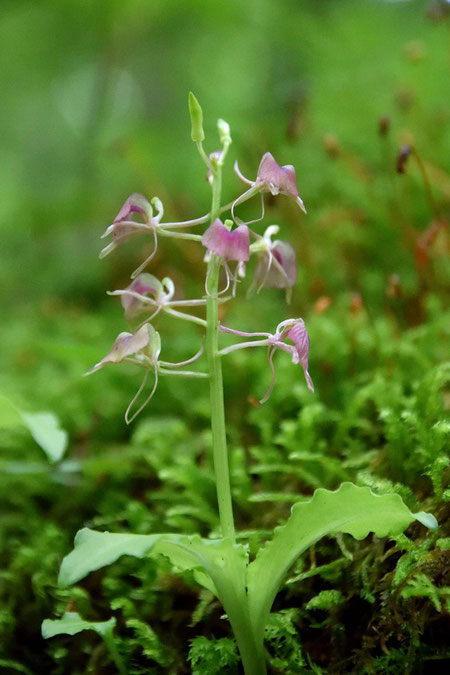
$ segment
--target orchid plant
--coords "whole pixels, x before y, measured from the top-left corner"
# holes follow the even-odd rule
[[[128,287],[111,293],[120,297],[126,318],[132,322],[144,319],[133,332],[120,332],[109,352],[88,374],[118,363],[132,363],[144,371],[143,380],[125,415],[128,424],[140,413],[154,395],[160,376],[203,378],[209,382],[213,457],[221,535],[209,538],[165,532],[147,535],[99,532],[84,527],[75,537],[75,548],[63,561],[58,582],[63,586],[74,584],[91,572],[112,563],[124,554],[139,557],[161,554],[168,557],[176,570],[192,570],[196,581],[216,596],[223,606],[237,642],[246,675],[264,675],[266,668],[264,633],[273,602],[287,572],[298,557],[321,537],[344,532],[360,540],[373,531],[378,537],[399,535],[414,519],[431,528],[437,527],[436,518],[423,512],[412,514],[397,494],[376,495],[368,488],[345,482],[336,492],[318,488],[311,499],[295,502],[289,520],[279,527],[251,561],[245,539],[236,537],[231,494],[222,381],[222,361],[239,349],[265,347],[272,380],[260,403],[267,402],[275,383],[274,357],[277,351],[287,352],[293,364],[301,367],[309,390],[314,393],[314,384],[308,371],[309,337],[303,318],[289,318],[281,322],[273,332],[251,332],[221,325],[218,316],[218,305],[235,297],[240,279],[246,275],[249,261],[255,260],[252,289],[283,288],[289,296],[297,280],[296,252],[288,242],[272,239],[280,229],[271,223],[261,235],[248,226],[264,219],[264,193],[287,195],[297,203],[302,212],[307,213],[298,191],[295,169],[292,165],[280,166],[269,152],[263,155],[254,181],[244,178],[236,163],[235,172],[249,187],[230,204],[221,206],[222,172],[231,142],[229,125],[222,120],[217,121],[221,149],[207,154],[204,148],[203,114],[197,99],[190,93],[191,136],[207,169],[207,178],[212,190],[211,211],[198,219],[164,223],[162,203],[156,197],[150,202],[140,194],[131,195],[103,236],[112,236],[112,241],[100,252],[103,257],[134,236],[153,238],[153,252],[135,271]],[[175,288],[171,278],[158,279],[145,270],[157,250],[158,236],[191,239],[204,248],[206,267],[204,297],[193,300],[175,300]],[[188,368],[203,357],[203,347],[193,356],[177,363],[161,360],[161,337],[151,322],[161,313],[165,313],[177,320],[194,322],[204,330],[206,358],[203,372]],[[77,632],[73,625],[92,626],[70,612],[59,621],[44,621],[43,634],[47,637],[63,632]],[[261,200],[261,216],[245,223],[237,215],[238,207],[258,194]],[[240,340],[223,348],[218,342],[224,333]],[[205,319],[189,312],[192,307],[205,309]],[[125,671],[120,655],[111,653],[120,671]],[[203,233],[185,231],[209,223]],[[149,392],[143,393],[151,373],[154,380]],[[231,217],[222,221],[220,216],[227,211]]]

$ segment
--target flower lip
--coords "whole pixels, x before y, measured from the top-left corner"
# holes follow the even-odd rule
[[[300,364],[303,370],[308,389],[314,393],[314,385],[308,371],[309,352],[310,344],[309,335],[306,329],[303,319],[299,318],[297,319],[290,319],[279,324],[277,328],[276,336],[282,343],[287,338],[291,340],[294,344],[291,350],[292,360],[293,364]]]
[[[308,333],[303,320],[301,319],[297,319],[293,326],[288,328],[286,336],[288,338],[294,343],[296,352],[296,361],[306,368],[308,368],[308,362],[310,342]]]
[[[248,332],[240,331],[228,328],[219,323],[219,331],[223,333],[227,333],[242,337],[251,338],[264,338],[259,340],[246,341],[236,345],[232,345],[220,351],[221,356],[243,348],[266,346],[268,347],[267,354],[268,362],[272,372],[272,379],[269,388],[264,397],[260,400],[260,404],[265,403],[270,396],[274,386],[275,380],[275,371],[273,361],[275,353],[278,349],[287,353],[290,355],[294,364],[300,364],[303,370],[308,389],[313,393],[314,391],[314,386],[308,371],[309,343],[309,337],[303,319],[299,318],[295,319],[288,319],[282,322],[278,325],[274,334],[258,332]],[[288,338],[295,344],[291,345],[284,342]]]
[[[210,251],[222,257],[226,261],[234,260],[240,262],[244,262],[248,261],[250,256],[249,245],[250,240],[249,235],[249,228],[245,225],[241,225],[230,232],[218,217],[204,233],[202,239],[202,244]]]

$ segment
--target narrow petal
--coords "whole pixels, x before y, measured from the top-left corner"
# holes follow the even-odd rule
[[[272,337],[270,333],[264,332],[244,332],[229,328],[225,326],[219,322],[218,327],[219,332],[226,334],[230,334],[235,335],[242,337]]]
[[[234,166],[234,170],[239,179],[243,182],[249,185],[253,185],[254,183],[245,177],[241,172],[239,168],[238,162],[236,159]]]
[[[128,407],[125,414],[125,420],[127,424],[130,424],[142,411],[147,405],[149,403],[155,392],[158,384],[158,371],[155,367],[154,373],[155,377],[154,384],[150,393],[141,406],[136,410],[130,418],[129,416],[132,407],[139,397],[146,383],[148,377],[149,371],[147,371],[141,384],[136,394],[133,398]]]
[[[98,257],[101,259],[105,258],[105,257],[117,247],[117,244],[111,241],[108,245],[101,250]]]
[[[306,215],[307,213],[307,211],[302,199],[297,194],[296,201],[297,203],[301,209]]]
[[[142,273],[145,268],[150,262],[156,254],[158,247],[158,240],[156,230],[155,228],[152,228],[154,241],[154,246],[153,250],[150,254],[138,268],[134,270],[132,274],[131,273],[131,278],[134,279],[138,277]]]
[[[113,242],[116,246],[129,240],[130,237],[142,234],[146,234],[155,229],[148,225],[140,223],[135,223],[132,221],[124,221],[122,222],[116,222],[109,226],[101,238],[104,238],[111,234]]]
[[[276,349],[275,345],[267,350],[267,356],[268,360],[271,370],[272,376],[270,385],[268,390],[264,396],[259,402],[262,406],[269,398],[273,390],[275,382],[275,370],[273,362],[273,359]]]
[[[304,374],[306,381],[308,389],[313,393],[314,393],[314,385],[311,377],[307,369],[303,369]]]

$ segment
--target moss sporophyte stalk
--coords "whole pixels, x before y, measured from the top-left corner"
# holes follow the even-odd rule
[[[377,495],[368,488],[345,483],[335,492],[319,488],[309,501],[301,500],[293,506],[290,517],[259,550],[254,558],[250,560],[248,545],[236,541],[231,492],[223,396],[222,361],[238,350],[263,346],[268,363],[268,387],[259,402],[266,403],[276,385],[275,356],[279,350],[290,357],[294,367],[300,366],[307,387],[313,396],[314,387],[308,364],[310,341],[304,319],[296,317],[286,319],[268,331],[255,330],[252,325],[239,328],[226,326],[219,321],[218,304],[232,302],[238,294],[240,281],[254,268],[250,289],[259,292],[266,288],[284,289],[289,298],[297,279],[296,252],[288,242],[272,238],[279,233],[279,226],[270,223],[261,233],[248,226],[264,220],[264,194],[285,195],[297,203],[300,213],[307,213],[298,189],[295,168],[290,165],[280,166],[269,152],[263,155],[254,181],[245,178],[235,163],[236,174],[248,187],[228,205],[221,204],[222,173],[231,142],[230,127],[223,119],[218,121],[219,149],[208,154],[204,149],[203,113],[197,99],[190,93],[191,136],[207,169],[207,179],[212,191],[211,212],[196,219],[177,222],[164,222],[164,206],[156,196],[150,202],[141,194],[131,194],[103,236],[113,239],[101,252],[100,257],[106,256],[120,245],[135,237],[153,240],[153,251],[136,269],[128,286],[110,293],[120,298],[126,319],[135,325],[134,332],[120,332],[108,354],[86,374],[123,362],[140,366],[144,377],[124,416],[128,424],[149,404],[156,391],[160,377],[204,378],[209,384],[213,458],[221,537],[210,538],[166,532],[147,535],[101,532],[84,528],[76,535],[74,550],[63,560],[59,577],[60,586],[74,584],[92,571],[112,563],[124,554],[138,557],[162,554],[170,560],[176,570],[192,570],[196,581],[215,595],[222,604],[234,634],[246,675],[265,675],[264,633],[273,602],[288,570],[303,552],[323,536],[344,532],[360,540],[373,531],[377,536],[398,536],[414,519],[433,529],[438,526],[435,517],[425,513],[411,513],[398,494]],[[188,239],[203,247],[205,264],[205,292],[202,298],[176,301],[176,289],[170,277],[159,279],[146,270],[156,251],[159,237]],[[206,334],[197,353],[176,364],[161,359],[165,344],[152,323],[163,312],[175,320],[193,322]],[[98,626],[70,613],[59,620],[43,622],[44,637],[66,632],[72,634],[89,626]],[[261,212],[254,220],[243,222],[239,217],[240,205],[256,196],[260,196]],[[125,672],[124,659],[115,646],[112,630],[108,623],[107,646],[120,672]],[[223,333],[239,340],[230,346],[221,347],[219,343]],[[192,307],[205,309],[204,319],[189,312]],[[203,361],[202,369],[190,367]]]

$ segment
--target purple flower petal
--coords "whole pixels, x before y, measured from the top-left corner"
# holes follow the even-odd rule
[[[225,261],[232,260],[243,262],[248,261],[250,256],[249,249],[249,231],[247,225],[242,225],[231,231],[230,232],[220,220],[216,219],[205,232],[202,238],[202,244],[210,251],[224,258]]]
[[[270,247],[270,252],[275,260],[271,259],[268,252],[263,253],[256,266],[254,276],[255,282],[259,288],[263,287],[270,288],[289,288],[294,286],[296,282],[298,273],[295,252],[293,248],[289,243],[281,241],[277,241]]]
[[[294,343],[298,357],[297,363],[304,363],[307,368],[308,366],[309,344],[309,336],[304,323],[303,319],[298,319],[292,327],[288,329],[286,336]]]
[[[111,225],[106,230],[102,236],[102,239],[112,234],[112,242],[105,247],[100,253],[99,257],[103,258],[116,248],[119,244],[124,243],[131,237],[136,235],[145,234],[152,230],[152,207],[146,198],[142,194],[135,193],[128,198]],[[139,214],[143,216],[143,223],[133,221],[133,214]]]
[[[308,388],[314,393],[314,386],[311,378],[308,372],[308,365],[310,341],[309,336],[304,323],[303,319],[298,319],[292,328],[288,330],[286,337],[293,341],[295,348],[295,353],[293,353],[293,363],[299,363],[303,369]]]
[[[126,201],[122,207],[114,220],[114,223],[119,223],[129,219],[134,212],[144,216],[147,223],[150,220],[152,215],[152,209],[150,204],[144,196],[138,193],[133,193]]]
[[[110,352],[86,374],[90,374],[107,365],[118,363],[131,356],[142,353],[153,361],[157,360],[160,350],[160,340],[159,335],[150,324],[145,324],[134,334],[126,332],[120,333],[114,342]]]
[[[144,296],[151,295],[153,299],[157,300],[164,295],[164,290],[162,284],[157,278],[150,274],[145,273],[140,275],[124,290]],[[124,310],[125,316],[128,320],[132,320],[144,311],[149,310],[149,304],[133,295],[124,293],[121,297],[121,303]]]
[[[303,202],[299,196],[296,174],[294,166],[290,165],[280,166],[275,160],[271,153],[267,152],[263,156],[258,169],[256,184],[261,184],[274,195],[281,193],[289,196],[295,199],[301,208],[306,212]]]
[[[288,242],[277,241],[272,249],[272,254],[285,272],[287,285],[291,287],[294,286],[297,280],[298,273],[295,250],[293,248]]]

